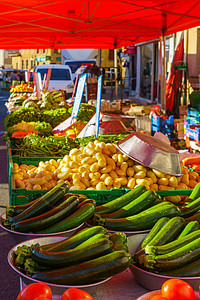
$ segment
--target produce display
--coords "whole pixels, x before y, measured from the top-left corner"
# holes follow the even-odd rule
[[[23,83],[18,85],[17,85],[13,87],[10,89],[10,93],[33,93],[33,88],[34,87],[30,86],[30,84]]]
[[[188,168],[192,168],[194,170],[198,172],[200,172],[200,156],[195,156],[197,157],[189,157],[182,160],[183,165]]]
[[[33,283],[23,288],[19,294],[17,298],[17,300],[52,300],[53,298],[52,292],[50,287],[46,284],[43,282],[36,282],[38,283]],[[90,294],[83,290],[78,288],[69,288],[64,291],[64,292],[61,297],[61,300],[94,300],[92,296]]]
[[[68,186],[64,183],[60,183],[44,195],[38,199],[37,199],[32,202],[25,205],[14,206],[7,206],[7,218],[4,222],[4,226],[14,231],[31,233],[53,233],[70,230],[82,224],[86,221],[93,216],[94,211],[96,203],[95,200],[89,199],[87,201],[83,195],[75,195],[68,193]]]
[[[126,247],[127,239],[125,234],[119,233],[108,234],[106,229],[100,226],[94,226],[96,227],[83,229],[69,238],[65,238],[64,240],[46,245],[33,244],[29,247],[25,245],[18,246],[15,252],[15,259],[14,263],[16,268],[23,272],[34,279],[48,283],[64,285],[79,285],[95,283],[104,280],[121,272],[127,269],[131,262],[131,255],[127,252],[128,248]],[[121,246],[123,250],[118,250]],[[118,248],[114,247],[118,244]]]
[[[188,210],[188,215],[193,216],[195,215],[191,210],[189,214],[189,204],[186,204],[184,207],[180,208],[181,214],[170,219],[166,218],[160,218],[155,224],[149,233],[143,241],[139,250],[139,251],[133,254],[133,263],[141,268],[151,272],[173,277],[191,277],[200,276],[199,262],[200,258],[200,237],[199,222],[193,218],[192,222],[189,218],[184,218],[185,209]],[[196,200],[190,199],[191,203],[200,201],[199,196]],[[200,207],[197,206],[196,211],[198,211]]]
[[[23,167],[23,173],[20,166],[16,165],[14,178],[20,180],[20,184],[16,183],[17,188],[21,187],[31,189],[30,180],[33,181],[33,178],[36,177],[41,190],[42,182],[40,185],[40,179],[44,176],[42,171],[48,172],[49,181],[53,180],[57,182],[66,182],[72,190],[109,190],[113,188],[123,188],[132,189],[138,185],[143,185],[153,191],[181,190],[194,188],[200,178],[198,172],[190,171],[186,168],[183,168],[183,176],[178,177],[165,174],[157,170],[148,168],[136,162],[120,152],[117,147],[116,144],[100,142],[98,139],[93,142],[89,142],[86,147],[75,148],[71,149],[68,155],[65,155],[62,159],[46,161],[46,162],[41,161],[38,167],[29,166]],[[178,203],[182,201],[181,196],[167,196],[166,200]],[[29,135],[25,139],[29,139]]]

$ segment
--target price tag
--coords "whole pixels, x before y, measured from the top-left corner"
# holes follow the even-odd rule
[[[96,113],[95,113],[86,125],[78,135],[77,138],[80,138],[94,135],[95,133],[95,127],[97,116],[96,118]],[[100,111],[99,117],[99,121],[101,121],[104,115]]]
[[[103,77],[101,74],[98,78],[97,85],[97,92],[96,109],[96,115],[95,132],[95,136],[98,137],[99,133],[99,125],[100,117],[101,103],[102,89]]]
[[[47,74],[45,72],[42,85],[43,88],[42,89],[46,88],[45,87],[45,85]]]
[[[48,90],[49,83],[51,76],[52,69],[50,67],[48,70],[46,82],[45,89]]]
[[[39,85],[41,92],[43,89],[41,76],[41,73],[38,72],[37,74],[38,74]]]
[[[33,72],[34,83],[36,90],[37,99],[39,100],[43,99],[42,98],[40,87],[39,81],[38,74],[37,72]]]
[[[75,123],[76,123],[77,119],[76,118],[72,118],[70,115],[70,117],[61,123],[52,130],[54,132],[52,133],[57,133],[62,132],[68,128]]]
[[[29,76],[30,72],[29,71],[25,71],[25,80],[28,84],[29,80]]]
[[[79,78],[78,85],[75,97],[75,99],[72,112],[71,116],[72,118],[76,118],[78,115],[79,110],[83,95],[86,81],[87,75],[88,74],[85,74],[83,75]]]

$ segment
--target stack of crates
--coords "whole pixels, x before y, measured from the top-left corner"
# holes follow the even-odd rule
[[[151,115],[151,133],[152,137],[156,132],[161,132],[165,135],[170,139],[174,138],[174,126],[173,122],[174,116],[171,116],[167,119],[163,119],[163,118],[158,116],[154,117],[155,116]]]
[[[185,138],[187,137],[191,140],[195,141],[196,143],[200,144],[200,126],[199,122],[198,124],[189,124],[186,122],[184,123],[185,133]]]

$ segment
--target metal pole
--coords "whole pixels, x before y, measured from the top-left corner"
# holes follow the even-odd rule
[[[164,13],[161,15],[162,19],[161,18],[162,26],[162,30],[161,47],[161,107],[164,111],[165,113],[166,109],[166,71],[165,62],[166,58],[165,43],[166,37],[165,39],[166,27],[166,22],[167,22],[166,18],[166,14]]]
[[[117,101],[118,97],[118,88],[117,75],[118,71],[117,73],[117,51],[116,46],[116,42],[115,40],[114,47],[115,45],[114,52],[114,61],[115,75],[115,98]]]

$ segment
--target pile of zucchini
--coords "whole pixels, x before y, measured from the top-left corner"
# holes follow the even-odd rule
[[[60,183],[41,197],[29,203],[24,205],[8,206],[6,210],[7,218],[4,222],[4,226],[14,231],[25,233],[44,234],[55,233],[72,229],[82,224],[86,221],[93,216],[96,204],[96,201],[92,199],[86,199],[84,195],[77,195],[69,193],[68,192],[69,189],[67,183]]]
[[[90,284],[104,280],[121,272],[128,268],[132,260],[131,254],[128,253],[127,240],[125,233],[114,233],[109,235],[106,229],[100,226],[95,226],[90,228],[86,228],[80,231],[69,238],[65,238],[64,240],[46,245],[42,245],[36,244],[29,247],[25,245],[21,246],[18,246],[15,252],[15,267],[27,275],[37,280],[55,284],[72,285],[77,285]]]
[[[174,277],[187,277],[200,276],[200,226],[198,221],[192,221],[187,223],[182,217],[175,217],[171,219],[163,218],[156,222],[156,223],[150,232],[143,241],[140,250],[132,255],[134,264],[142,268],[151,272]]]

